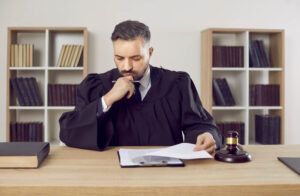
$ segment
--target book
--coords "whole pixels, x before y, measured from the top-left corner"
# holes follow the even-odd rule
[[[16,95],[16,97],[20,106],[25,106],[26,104],[23,96],[22,95],[20,88],[19,89],[17,78],[11,78],[10,80],[11,86],[13,90]]]
[[[300,175],[300,158],[298,157],[278,157],[279,162],[280,161],[288,167],[299,175]]]
[[[0,168],[38,168],[47,156],[50,150],[50,146],[48,142],[0,142]]]
[[[280,133],[281,127],[280,116],[274,115],[269,115],[255,115],[255,135],[256,141],[262,144],[280,144],[281,137]]]
[[[227,82],[226,78],[213,78],[213,98],[216,106],[233,106],[235,105],[235,101],[232,94],[229,86]]]
[[[216,105],[225,106],[226,104],[225,97],[223,95],[219,85],[217,79],[214,78],[213,81],[213,97],[215,104]]]
[[[250,89],[249,95],[250,105],[253,106],[279,106],[280,104],[280,85],[278,84],[256,84],[254,85],[250,85],[249,89]]]
[[[243,62],[244,56],[244,50],[243,46],[218,46],[214,45],[213,48],[213,67],[244,67],[244,60]]]
[[[138,167],[161,166],[185,166],[181,159],[188,159],[186,160],[195,159],[203,159],[212,158],[212,156],[204,150],[200,151],[193,151],[195,144],[185,143],[181,143],[179,144],[164,148],[148,149],[131,149],[121,148],[118,152],[119,159],[121,167]]]
[[[51,106],[73,106],[75,105],[76,93],[76,87],[79,85],[75,84],[48,84],[48,105]]]
[[[43,123],[41,122],[24,122],[18,123],[20,122],[16,122],[14,123],[10,123],[10,141],[13,142],[21,141],[22,142],[32,142],[43,141]]]
[[[265,48],[263,40],[250,40],[249,47],[249,66],[252,67],[271,67],[271,64]]]
[[[61,66],[62,62],[62,59],[65,51],[66,45],[62,45],[62,46],[59,57],[57,62],[57,66]]]

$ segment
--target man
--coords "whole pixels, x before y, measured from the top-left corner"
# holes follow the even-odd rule
[[[102,150],[109,145],[116,146],[150,146],[168,146],[177,144],[183,142],[188,142],[197,144],[194,150],[205,150],[211,153],[222,145],[222,138],[218,131],[214,121],[209,114],[202,106],[193,82],[187,73],[171,71],[165,69],[152,66],[149,63],[154,48],[150,47],[150,32],[148,27],[144,24],[137,21],[126,21],[117,25],[112,34],[111,38],[113,42],[114,54],[114,60],[117,68],[101,74],[89,74],[77,88],[77,102],[74,110],[63,114],[60,119],[60,138],[66,145],[74,147],[97,150]],[[184,134],[184,139],[183,141],[182,130]]]

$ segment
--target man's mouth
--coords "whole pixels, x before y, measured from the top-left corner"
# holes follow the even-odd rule
[[[126,77],[127,76],[134,76],[134,73],[125,73],[122,75]]]

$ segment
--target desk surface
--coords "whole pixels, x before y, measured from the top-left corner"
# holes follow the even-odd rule
[[[11,194],[23,195],[21,194],[44,195],[40,192],[46,192],[50,195],[58,194],[63,195],[79,194],[122,195],[205,195],[212,193],[215,195],[234,195],[255,195],[259,194],[270,195],[277,195],[300,194],[300,177],[294,172],[277,160],[277,156],[283,156],[300,157],[300,145],[273,145],[269,146],[246,146],[243,148],[251,154],[253,159],[251,162],[234,164],[218,162],[213,159],[184,161],[187,166],[183,167],[124,168],[120,168],[117,153],[118,147],[113,147],[103,152],[84,150],[66,147],[52,147],[48,158],[44,161],[39,169],[0,169],[0,195]]]

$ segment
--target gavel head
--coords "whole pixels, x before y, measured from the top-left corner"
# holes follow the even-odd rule
[[[228,131],[227,134],[226,140],[227,150],[230,152],[235,152],[239,149],[237,148],[238,142],[238,132],[236,131]]]
[[[226,140],[226,144],[227,148],[225,149],[226,150],[222,149],[216,152],[215,157],[216,160],[226,162],[235,163],[239,163],[251,161],[251,155],[245,151],[241,149],[238,148],[238,132],[236,131],[230,131],[227,133]]]

